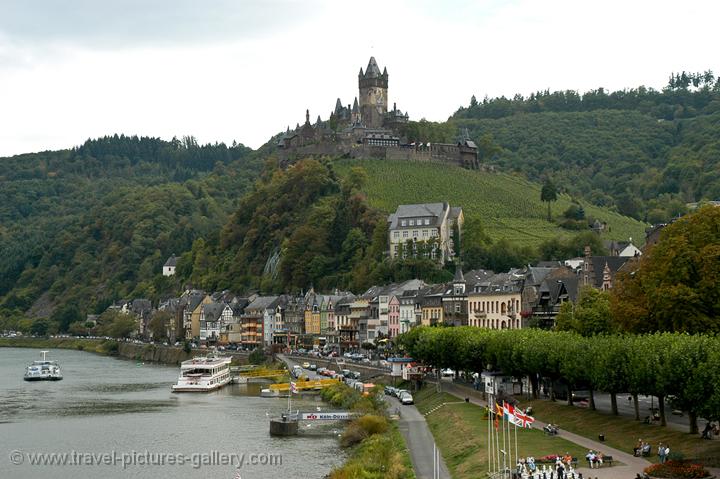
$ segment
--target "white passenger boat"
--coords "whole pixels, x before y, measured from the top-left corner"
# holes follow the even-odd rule
[[[172,392],[206,392],[216,390],[231,382],[232,378],[230,370],[231,357],[223,357],[209,356],[207,357],[199,357],[181,362],[181,369],[179,378],[176,384],[172,386]]]
[[[29,381],[36,381],[47,380],[54,381],[63,379],[60,367],[56,361],[51,361],[46,359],[46,356],[49,351],[41,351],[44,359],[36,361],[27,366],[26,371],[24,376],[24,380]]]

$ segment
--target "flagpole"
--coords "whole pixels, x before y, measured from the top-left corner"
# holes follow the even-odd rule
[[[500,436],[499,431],[496,427],[495,434],[496,456],[496,471],[497,473],[500,469],[500,453],[499,438]],[[494,399],[493,403],[493,407],[496,417],[497,415],[497,404]],[[498,419],[497,417],[498,421],[499,423],[499,417]]]
[[[492,420],[490,414],[490,410],[489,405],[487,409],[488,415],[487,421],[488,425],[488,432],[487,430],[488,438],[488,445],[487,449],[488,453],[488,474],[492,473],[492,458],[491,435],[491,428],[492,430],[491,424]]]
[[[517,446],[517,423],[515,423],[515,460],[518,462],[520,462],[520,456],[518,455]]]

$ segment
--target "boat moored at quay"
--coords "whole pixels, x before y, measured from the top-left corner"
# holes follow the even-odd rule
[[[181,362],[181,368],[180,375],[176,384],[172,386],[172,392],[207,392],[219,389],[231,382],[232,378],[230,368],[231,358],[227,357],[207,356],[209,357],[198,357]]]

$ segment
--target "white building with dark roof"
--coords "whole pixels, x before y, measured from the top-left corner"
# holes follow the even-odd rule
[[[461,231],[464,220],[462,207],[452,207],[446,202],[441,203],[435,203],[400,205],[395,212],[388,217],[390,257],[394,259],[400,255],[404,257],[419,254],[423,249],[419,247],[422,242],[431,247],[424,249],[424,254],[443,263],[452,258],[455,254],[453,240],[453,228],[456,223]]]
[[[175,274],[176,270],[177,262],[178,258],[172,254],[165,263],[163,267],[163,271],[162,272],[163,276],[171,276]]]

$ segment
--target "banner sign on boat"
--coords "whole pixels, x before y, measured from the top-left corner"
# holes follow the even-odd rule
[[[301,420],[349,420],[352,418],[352,414],[348,412],[313,412],[309,413],[301,413]]]

